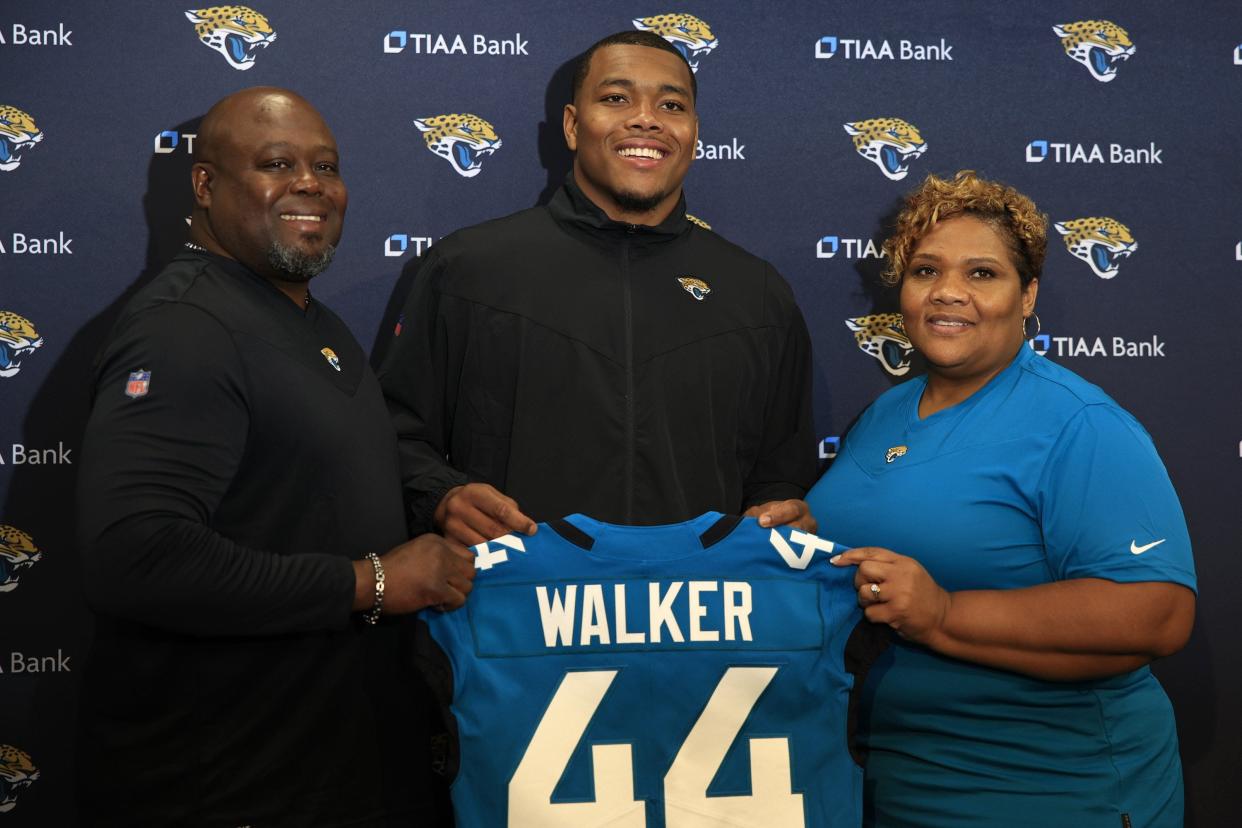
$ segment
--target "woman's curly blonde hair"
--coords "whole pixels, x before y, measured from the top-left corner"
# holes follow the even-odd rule
[[[916,189],[907,194],[897,219],[894,233],[882,244],[889,264],[880,277],[886,284],[895,285],[900,282],[915,246],[938,222],[964,214],[975,216],[993,226],[1009,248],[1023,288],[1040,277],[1046,252],[1047,232],[1047,216],[1039,211],[1033,201],[1013,188],[998,182],[979,178],[972,170],[961,170],[950,180],[931,175]]]

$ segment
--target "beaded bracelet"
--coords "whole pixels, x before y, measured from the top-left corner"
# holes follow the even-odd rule
[[[365,622],[372,625],[377,624],[382,613],[383,600],[385,588],[385,573],[379,557],[374,553],[369,553],[365,557],[369,559],[373,566],[375,578],[375,589],[373,606],[364,617]]]

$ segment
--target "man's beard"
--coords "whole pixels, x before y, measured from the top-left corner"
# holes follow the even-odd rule
[[[670,194],[658,192],[650,195],[642,195],[633,192],[613,191],[611,194],[616,204],[624,211],[630,213],[647,213],[653,211]]]
[[[295,247],[283,245],[273,241],[267,250],[268,263],[287,281],[296,282],[307,282],[325,270],[333,259],[336,247],[330,244],[317,254],[306,253]]]

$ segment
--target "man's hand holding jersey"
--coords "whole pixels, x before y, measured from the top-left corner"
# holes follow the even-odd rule
[[[462,607],[471,588],[475,574],[474,555],[468,549],[452,540],[428,533],[401,544],[380,557],[385,583],[382,609],[384,614],[406,614],[431,606],[447,611]],[[375,600],[375,572],[370,558],[354,562],[355,582],[354,611],[370,610]]]
[[[779,501],[771,501],[750,507],[743,513],[743,517],[756,517],[762,527],[773,527],[783,525],[789,525],[800,530],[813,534],[817,531],[818,525],[806,502],[799,498]]]
[[[531,536],[536,530],[536,523],[520,511],[517,502],[487,483],[468,483],[449,490],[439,502],[434,514],[435,527],[447,538],[467,546],[485,542],[515,532]]]

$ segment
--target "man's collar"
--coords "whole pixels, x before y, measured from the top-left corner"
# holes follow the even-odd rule
[[[269,280],[251,269],[239,260],[207,250],[200,245],[191,246],[188,242],[182,251],[178,252],[177,258],[186,257],[198,257],[209,261],[218,268],[235,277],[258,286],[258,289],[275,297],[279,297],[280,302],[303,314],[317,304],[309,300],[302,308]]]
[[[596,230],[612,233],[639,233],[648,238],[655,239],[676,237],[689,230],[690,224],[686,218],[686,205],[684,191],[667,217],[658,225],[635,225],[613,220],[581,190],[570,171],[564,185],[553,198],[549,206],[556,219]]]

